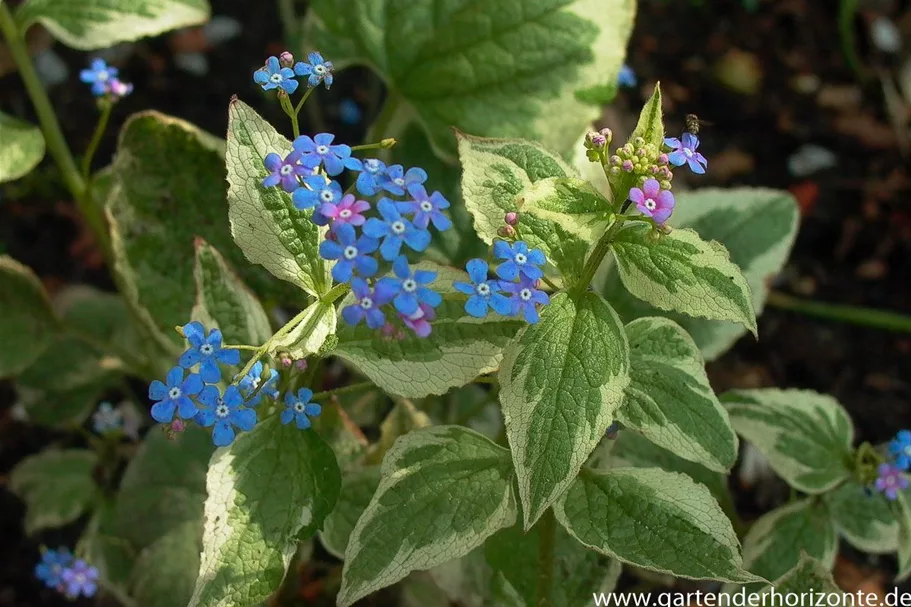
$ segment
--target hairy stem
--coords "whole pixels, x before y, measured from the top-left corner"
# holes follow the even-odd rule
[[[537,524],[540,526],[539,536],[538,559],[538,574],[536,586],[536,607],[551,607],[554,576],[556,528],[556,522],[552,509],[548,508]]]
[[[264,356],[269,350],[274,342],[280,339],[289,333],[302,321],[309,309],[305,308],[280,329],[270,338],[263,344],[254,350],[254,354],[236,377],[241,378],[246,376],[258,360]]]
[[[613,223],[599,240],[584,266],[579,280],[575,288],[578,292],[582,292],[586,290],[591,282],[597,270],[610,248],[612,241],[623,225],[625,221],[625,217],[617,216]]]
[[[781,309],[788,310],[811,316],[896,332],[911,332],[911,316],[871,308],[816,302],[795,297],[776,291],[771,291],[767,300],[769,305]]]
[[[110,101],[104,101],[100,116],[91,140],[83,158],[82,165],[82,176],[86,183],[90,183],[91,164],[98,147],[105,132],[111,115],[114,104]]]

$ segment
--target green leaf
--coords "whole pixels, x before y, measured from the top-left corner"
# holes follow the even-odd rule
[[[329,336],[335,334],[337,325],[337,317],[335,308],[332,304],[318,301],[309,306],[299,324],[283,337],[273,342],[271,348],[271,353],[287,352],[294,360],[301,360],[318,352]]]
[[[750,529],[743,541],[743,551],[744,567],[753,573],[769,580],[777,579],[797,565],[802,552],[820,561],[829,571],[833,567],[837,550],[837,536],[831,519],[824,505],[811,499],[804,499],[773,510],[756,521]]]
[[[192,318],[200,321],[208,328],[216,327],[220,329],[227,344],[239,344],[256,345],[264,343],[273,335],[268,317],[259,301],[234,272],[216,249],[201,239],[197,239],[194,275],[196,286],[197,300],[192,313]]]
[[[99,351],[99,355],[115,356],[121,359],[119,363],[110,363],[117,366],[132,366],[134,372],[140,373],[144,370],[136,365],[146,366],[144,346],[125,302],[119,294],[101,291],[85,285],[70,285],[57,292],[52,303],[54,310],[68,328],[92,343]]]
[[[324,441],[328,443],[335,453],[338,464],[343,474],[353,469],[359,468],[363,462],[363,456],[368,446],[369,442],[360,429],[350,418],[342,404],[334,399],[322,405],[322,412],[316,421],[315,428]]]
[[[629,382],[629,350],[626,335],[616,314],[607,302],[594,293],[585,293],[576,300],[563,293],[554,296],[543,312],[539,324],[527,325],[505,351],[499,377],[501,386],[500,397],[508,437],[514,462],[526,529],[530,528],[541,515],[570,485],[584,462],[606,431],[623,399],[623,393]]]
[[[357,470],[352,470],[344,474],[337,504],[325,521],[323,528],[320,532],[320,541],[329,553],[338,558],[343,560],[348,544],[349,538],[358,520],[369,504],[380,482],[380,466],[370,466]]]
[[[725,475],[708,469],[701,465],[685,460],[677,455],[656,445],[643,436],[633,431],[621,430],[610,454],[610,467],[627,467],[660,468],[669,472],[680,472],[707,488],[728,516],[732,518],[736,516],[736,512]]]
[[[439,272],[437,278],[431,286],[445,298],[432,325],[432,333],[426,338],[418,338],[408,330],[402,340],[390,340],[362,324],[356,328],[346,324],[338,331],[339,343],[333,353],[348,361],[386,393],[408,398],[418,398],[433,394],[443,394],[451,388],[465,385],[480,375],[495,371],[500,365],[502,350],[512,339],[523,323],[514,319],[492,315],[484,319],[469,317],[464,310],[464,300],[445,297],[457,293],[452,287],[452,281],[469,281],[465,272],[425,262],[417,264],[417,268]],[[353,302],[351,294],[343,301],[342,307]]]
[[[583,546],[559,526],[555,526],[554,577],[558,582],[553,585],[551,599],[552,605],[575,606],[590,605],[595,592],[612,592],[620,575],[620,563]],[[500,531],[486,541],[484,550],[487,560],[494,569],[502,573],[523,598],[527,607],[536,605],[537,583],[540,572],[539,549],[541,529],[539,524],[525,532],[519,524]]]
[[[802,552],[798,562],[794,567],[775,581],[768,587],[764,589],[763,594],[771,593],[773,588],[777,594],[820,593],[820,592],[842,594],[842,590],[835,584],[832,576],[831,569],[818,560]]]
[[[139,555],[130,580],[131,594],[138,604],[144,607],[184,607],[191,598],[200,560],[202,525],[201,521],[189,521],[180,524],[146,548]]]
[[[201,24],[209,20],[210,8],[207,0],[27,0],[16,13],[17,21],[23,29],[34,22],[40,22],[58,39],[69,46],[81,50],[90,50],[107,48],[119,42],[127,42],[150,36],[154,36],[170,30]]]
[[[516,505],[511,486],[513,474],[508,451],[473,431],[457,426],[436,426],[412,432],[399,439],[385,457],[379,487],[351,534],[346,551],[342,582],[338,603],[344,607],[374,591],[393,584],[415,570],[423,570],[469,553],[497,530],[512,525],[516,518]]]
[[[40,281],[30,269],[7,256],[0,256],[0,342],[3,346],[0,350],[0,378],[18,374],[34,362],[50,344],[57,325],[48,297]]]
[[[255,604],[268,598],[279,587],[300,540],[312,536],[335,506],[341,483],[341,476],[332,449],[313,431],[301,431],[293,425],[282,425],[277,414],[258,422],[252,431],[240,435],[230,446],[216,451],[211,460],[206,482],[205,523],[199,575],[188,607],[207,607]]]
[[[313,3],[304,36],[340,65],[365,64],[376,69],[404,110],[399,112],[419,121],[427,131],[438,154],[452,156],[456,150],[449,132],[450,127],[486,136],[531,137],[560,152],[566,151],[587,125],[599,115],[599,103],[605,101],[603,89],[617,80],[635,12],[633,0],[544,0],[500,5],[493,12],[487,4],[463,0],[443,4],[430,0],[383,0],[353,4],[344,0],[318,0]]]
[[[662,150],[665,131],[663,124],[662,107],[662,99],[660,87],[660,83],[656,83],[654,91],[641,110],[637,125],[629,140],[631,142],[640,137],[644,139],[645,143],[654,145],[658,150]],[[621,172],[618,176],[610,176],[610,199],[614,202],[626,200],[630,189],[639,185],[637,181],[638,177],[633,173]]]
[[[45,152],[45,142],[41,130],[37,127],[29,123],[0,112],[0,168],[0,183],[15,180],[26,175],[37,166],[44,156]]]
[[[793,487],[806,493],[815,494],[828,491],[851,475],[852,458],[853,426],[848,414],[834,398],[810,391],[793,390],[761,389],[757,390],[739,390],[726,393],[720,398],[726,405],[735,429],[742,437],[755,445],[769,461],[773,470]]]
[[[122,592],[126,592],[128,582],[136,557],[134,550],[128,541],[116,535],[115,526],[115,501],[106,497],[97,507],[79,543],[83,551],[83,558],[99,570],[99,576]]]
[[[93,471],[98,462],[97,455],[92,451],[80,449],[48,450],[24,459],[13,469],[9,481],[9,489],[26,503],[25,532],[31,534],[43,529],[62,526],[76,519],[89,509],[99,492],[93,477]]]
[[[650,317],[634,321],[625,327],[630,346],[631,379],[623,404],[617,412],[617,419],[627,426],[640,432],[657,444],[688,460],[699,463],[712,470],[723,472],[729,471],[736,461],[738,442],[726,410],[719,403],[709,383],[700,352],[687,333],[672,321],[664,318]]]
[[[201,522],[206,494],[206,474],[210,455],[214,449],[211,437],[205,430],[191,426],[174,440],[169,440],[164,432],[157,430],[149,432],[139,450],[125,471],[116,503],[114,529],[117,536],[126,539],[138,551],[149,546],[186,522]],[[135,521],[143,521],[140,526]]]
[[[558,521],[581,543],[608,556],[649,570],[667,573],[686,578],[748,582],[760,579],[743,569],[738,541],[729,521],[707,489],[683,475],[657,469],[618,468],[604,472],[583,469],[567,493],[555,504],[554,511]]]
[[[840,535],[853,546],[864,552],[875,554],[895,552],[898,548],[899,526],[888,501],[882,493],[870,492],[864,487],[852,480],[848,480],[834,489],[823,494],[823,499],[830,513],[836,529]]]
[[[760,188],[742,188],[726,189],[706,188],[693,192],[685,192],[678,196],[674,214],[668,223],[676,228],[692,228],[705,240],[715,240],[725,245],[730,254],[731,261],[740,267],[750,287],[756,315],[762,313],[769,290],[769,282],[783,267],[788,257],[797,232],[799,215],[795,199],[787,192]],[[668,315],[686,329],[700,348],[706,360],[714,360],[728,349],[746,332],[743,326],[732,322],[697,319],[680,314]],[[624,320],[629,321],[639,317],[661,314],[657,309],[631,296],[623,286],[614,265],[608,274],[602,291]]]
[[[899,492],[895,504],[895,510],[899,525],[898,546],[898,571],[896,577],[896,582],[902,582],[911,576],[911,497],[908,490]]]
[[[611,209],[611,203],[587,181],[571,177],[551,178],[540,180],[527,187],[519,194],[518,204],[522,211],[552,222],[592,244],[601,236],[609,224]]]
[[[463,168],[462,191],[466,207],[473,216],[477,233],[488,244],[498,237],[497,232],[505,223],[505,213],[519,211],[518,233],[530,246],[540,248],[551,262],[568,278],[580,274],[590,245],[589,240],[578,235],[576,227],[531,213],[522,212],[524,201],[530,197],[535,205],[536,201],[552,191],[555,183],[550,178],[576,178],[575,171],[561,159],[536,143],[519,139],[486,139],[457,133],[460,159]],[[596,206],[591,191],[587,191],[582,208],[592,209]],[[577,180],[566,182],[579,184]]]
[[[311,211],[299,211],[294,207],[290,195],[279,188],[264,188],[261,181],[269,174],[262,161],[270,153],[277,153],[284,157],[292,149],[291,144],[249,106],[234,98],[230,103],[226,162],[228,178],[229,216],[233,238],[251,263],[260,264],[275,276],[297,286],[312,295],[318,296],[326,293],[331,285],[328,264],[318,255],[318,246],[327,229],[316,226],[310,219]]]
[[[221,252],[230,266],[238,270],[242,280],[258,293],[277,295],[288,301],[287,292],[277,292],[274,280],[259,268],[250,267],[233,241],[226,216],[224,142],[183,121],[154,112],[142,112],[131,117],[123,128],[113,166],[112,187],[107,201],[116,271],[122,284],[121,292],[162,349],[171,354],[181,352],[185,342],[173,329],[189,321],[195,301],[195,237],[200,237]]]
[[[656,235],[649,226],[639,224],[620,230],[612,244],[621,280],[631,294],[662,310],[682,312],[688,315],[717,320],[730,320],[741,323],[756,335],[757,329],[750,288],[739,267],[731,261],[725,247],[716,241],[703,241],[694,230],[676,229],[665,235]]]

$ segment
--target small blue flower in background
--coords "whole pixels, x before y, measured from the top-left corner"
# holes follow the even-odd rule
[[[488,280],[488,265],[483,259],[472,259],[466,265],[466,269],[473,284],[461,282],[453,282],[453,287],[457,290],[470,296],[465,305],[465,310],[469,315],[479,318],[485,317],[488,312],[488,306],[500,315],[507,316],[512,313],[512,302],[500,293],[500,282],[496,280]]]
[[[169,423],[173,418],[176,410],[179,417],[185,419],[191,419],[197,414],[198,408],[189,397],[199,393],[203,389],[204,383],[199,374],[191,373],[184,380],[184,369],[178,366],[173,368],[168,372],[165,383],[154,379],[149,386],[149,398],[154,401],[159,401],[151,407],[151,415],[158,423]]]
[[[376,251],[380,241],[365,235],[357,239],[354,226],[346,224],[341,224],[336,227],[335,232],[337,240],[324,240],[319,247],[319,253],[322,258],[330,260],[337,260],[331,271],[333,279],[339,282],[346,283],[350,281],[355,270],[363,277],[372,277],[378,270],[378,261],[369,255]]]
[[[426,286],[437,278],[437,272],[425,270],[416,270],[413,274],[405,256],[398,256],[393,265],[393,270],[397,278],[387,277],[380,279],[379,283],[383,284],[382,288],[395,293],[393,303],[398,312],[407,316],[417,312],[420,304],[426,304],[435,308],[442,302],[442,296]],[[378,283],[377,289],[381,288]]]
[[[246,375],[237,383],[242,395],[247,401],[247,406],[254,407],[258,405],[262,400],[263,396],[267,396],[274,399],[278,398],[279,394],[277,387],[279,376],[278,372],[274,369],[270,369],[269,377],[263,384],[262,377],[264,366],[261,361],[257,361]]]
[[[377,159],[368,159],[361,162],[359,160],[360,167],[356,169],[361,171],[356,181],[356,187],[358,192],[365,196],[371,196],[376,194],[381,188],[381,181],[387,169],[385,163]]]
[[[386,191],[394,195],[402,196],[411,186],[423,184],[428,178],[427,173],[422,169],[415,167],[409,169],[405,173],[403,165],[392,165],[387,168],[384,174],[379,177],[379,185]]]
[[[287,425],[294,420],[298,429],[308,429],[312,425],[309,418],[321,415],[321,405],[310,402],[314,392],[307,388],[300,388],[296,396],[290,392],[285,394],[285,400],[286,408],[281,414],[280,419],[283,425]]]
[[[300,164],[301,154],[296,152],[290,152],[284,160],[278,153],[269,153],[264,160],[265,168],[272,173],[263,179],[263,187],[273,187],[280,184],[287,193],[295,192],[299,187],[298,177],[306,175],[310,173],[307,167]]]
[[[303,210],[319,206],[323,204],[336,204],[341,200],[343,193],[340,184],[335,181],[332,181],[321,175],[311,175],[304,178],[305,187],[300,187],[295,190],[292,196],[292,201],[297,209]]]
[[[378,284],[375,291],[371,292],[367,282],[356,276],[351,282],[351,286],[356,302],[342,309],[342,317],[350,325],[355,326],[365,319],[368,327],[372,329],[380,329],[385,323],[385,316],[380,307],[390,302],[395,293],[382,288]]]
[[[325,83],[326,90],[330,88],[333,82],[333,64],[329,61],[325,61],[319,52],[314,51],[308,54],[308,59],[309,63],[299,62],[294,66],[294,73],[300,76],[308,76],[308,86],[313,87],[318,86],[321,82]]]
[[[243,408],[244,398],[236,385],[229,385],[222,396],[217,386],[210,385],[205,387],[198,397],[199,401],[205,406],[196,417],[197,422],[204,427],[214,426],[213,435],[213,441],[216,446],[226,446],[232,443],[235,438],[234,426],[244,431],[250,431],[255,426],[257,419],[256,410]]]
[[[526,321],[533,324],[539,322],[539,316],[536,305],[546,305],[550,303],[549,296],[544,292],[536,288],[536,281],[529,280],[523,276],[519,282],[500,281],[500,286],[503,291],[510,294],[510,298],[512,309],[510,315],[515,316],[522,315]]]
[[[96,592],[99,573],[96,567],[91,566],[83,560],[79,559],[74,562],[71,566],[63,571],[62,580],[64,587],[64,593],[71,598],[75,598],[81,595],[87,597],[92,597]]]
[[[903,491],[909,487],[909,481],[899,468],[888,463],[882,463],[877,468],[878,475],[874,485],[876,491],[883,493],[888,500],[896,500],[900,491]]]
[[[200,364],[200,376],[205,383],[214,383],[221,380],[221,372],[217,363],[236,365],[240,363],[240,352],[235,349],[222,349],[222,335],[219,329],[212,329],[206,337],[205,330],[202,324],[196,321],[192,321],[183,327],[183,332],[191,347],[178,359],[178,365],[187,369],[198,363]]]
[[[906,471],[911,469],[911,430],[901,430],[893,440],[889,443],[889,450],[894,460],[896,467]]]
[[[494,242],[494,254],[498,259],[507,260],[496,268],[497,275],[504,280],[515,280],[520,274],[531,281],[537,281],[543,276],[543,272],[538,266],[543,265],[546,261],[544,253],[538,249],[529,249],[527,244],[522,241],[517,241],[513,245],[501,240]]]
[[[665,138],[664,145],[673,150],[668,156],[668,162],[673,165],[678,167],[687,164],[692,171],[697,174],[704,174],[707,161],[705,157],[700,153],[696,151],[699,145],[698,137],[691,133],[687,132],[682,135],[682,140],[675,138]]]
[[[394,202],[387,198],[382,198],[376,206],[383,219],[373,218],[368,219],[363,228],[364,233],[373,238],[384,239],[379,250],[385,260],[392,261],[399,256],[403,241],[413,250],[419,252],[424,251],[430,243],[431,237],[429,232],[418,228],[410,221],[404,218],[398,211]]]
[[[363,114],[358,104],[354,100],[347,98],[339,102],[338,110],[340,119],[344,124],[351,125],[356,125],[362,120]]]
[[[49,588],[57,588],[61,587],[63,580],[63,572],[69,567],[73,560],[73,557],[67,548],[63,547],[57,550],[44,550],[41,556],[41,560],[36,566],[34,572],[35,576]]]
[[[297,89],[299,84],[295,77],[295,72],[290,68],[281,66],[278,58],[274,56],[268,58],[265,66],[254,72],[254,81],[262,86],[262,89],[268,91],[280,88],[290,95]]]
[[[413,184],[407,190],[414,200],[403,202],[397,202],[396,207],[400,212],[413,215],[412,220],[415,226],[421,229],[426,229],[431,222],[438,231],[448,230],[452,225],[451,220],[441,211],[450,207],[449,201],[438,191],[429,196],[423,185]]]
[[[118,74],[118,69],[107,65],[105,61],[99,58],[96,58],[91,61],[89,69],[82,70],[80,73],[80,80],[85,83],[91,84],[91,90],[94,95],[99,97],[107,94],[109,81],[115,78]]]
[[[302,153],[301,161],[306,166],[312,168],[322,165],[328,175],[335,176],[339,174],[346,168],[355,169],[360,166],[360,161],[351,157],[351,148],[343,144],[332,145],[335,135],[328,133],[319,133],[314,138],[304,135],[294,140],[293,146],[296,151]]]
[[[617,86],[627,87],[631,88],[636,86],[637,82],[637,78],[632,68],[624,64],[621,68],[618,75],[617,82]]]
[[[92,417],[94,431],[99,434],[106,434],[120,429],[123,424],[123,414],[119,409],[115,409],[110,402],[105,401],[101,403]]]

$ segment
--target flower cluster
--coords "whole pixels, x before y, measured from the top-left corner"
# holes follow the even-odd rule
[[[663,190],[670,190],[673,174],[668,166],[669,156],[661,152],[655,145],[648,143],[641,137],[637,137],[631,142],[625,144],[616,150],[614,155],[610,157],[611,174],[617,176],[623,173],[630,173],[635,175],[638,183],[643,183],[649,179],[656,179]]]
[[[489,264],[481,259],[472,259],[465,266],[472,283],[454,282],[453,287],[460,292],[469,296],[465,304],[465,311],[471,316],[481,318],[486,316],[490,309],[503,316],[522,316],[528,323],[537,323],[539,319],[537,305],[549,305],[549,296],[537,287],[544,274],[541,268],[546,262],[545,254],[538,249],[530,249],[525,241],[517,241],[511,244],[498,239],[493,246],[494,256],[502,262],[494,270],[499,279],[489,279]]]
[[[47,586],[60,592],[70,599],[75,599],[80,596],[91,597],[96,593],[99,574],[98,570],[81,559],[75,559],[66,547],[55,550],[43,550],[41,560],[35,567],[35,576]]]
[[[879,464],[877,471],[877,477],[874,484],[875,489],[885,495],[888,500],[897,500],[898,492],[907,489],[909,485],[909,480],[903,472],[911,469],[911,430],[901,430],[889,445],[889,454],[892,461]]]
[[[270,56],[263,67],[255,71],[253,77],[255,82],[261,86],[264,91],[279,89],[290,95],[296,91],[299,85],[297,77],[306,77],[308,89],[323,83],[327,89],[331,87],[333,80],[333,66],[331,62],[325,60],[319,52],[311,52],[308,56],[308,62],[295,62],[292,54],[286,51],[280,57]]]
[[[110,101],[116,101],[129,95],[133,90],[133,84],[125,83],[118,78],[118,69],[107,65],[105,61],[99,58],[95,58],[91,62],[89,68],[81,71],[80,76],[81,81],[91,85],[91,91],[97,98],[104,98]]]
[[[280,376],[279,370],[267,368],[262,361],[256,361],[245,374],[232,373],[233,381],[222,390],[223,366],[234,367],[241,363],[240,353],[237,349],[224,347],[222,334],[217,328],[207,332],[201,323],[192,321],[179,329],[190,345],[179,358],[177,365],[168,372],[165,381],[153,380],[149,387],[149,397],[154,403],[151,408],[151,415],[155,421],[166,425],[171,434],[183,432],[189,420],[212,430],[213,443],[217,446],[227,446],[235,440],[237,431],[251,431],[258,420],[257,407],[266,399],[277,403],[280,398],[279,386]],[[320,415],[319,405],[305,407],[303,413],[311,416]],[[292,372],[290,358],[286,357],[290,364],[282,364],[283,371]],[[295,365],[295,371],[306,370],[306,365]],[[297,421],[299,429],[309,427],[309,422],[306,426]],[[282,423],[289,423],[283,414]]]

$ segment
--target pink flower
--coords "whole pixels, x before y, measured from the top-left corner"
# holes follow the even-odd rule
[[[426,338],[431,332],[431,323],[435,318],[435,312],[434,308],[426,304],[420,304],[419,309],[410,315],[398,314],[405,326],[412,330],[420,338]]]
[[[322,215],[333,221],[333,229],[338,225],[345,224],[349,224],[353,226],[360,226],[364,224],[366,219],[362,213],[370,209],[371,207],[370,203],[362,200],[357,200],[353,194],[346,194],[337,205],[332,203],[325,203],[320,206],[319,211]]]
[[[900,469],[888,463],[882,463],[878,468],[878,477],[875,482],[875,486],[876,490],[884,494],[888,500],[895,500],[900,490],[908,489],[909,484],[909,480],[902,474]]]
[[[672,214],[675,204],[674,196],[669,190],[661,190],[658,180],[648,178],[643,185],[642,189],[634,187],[630,189],[629,197],[636,205],[639,211],[644,215],[650,217],[658,224],[663,224]]]

